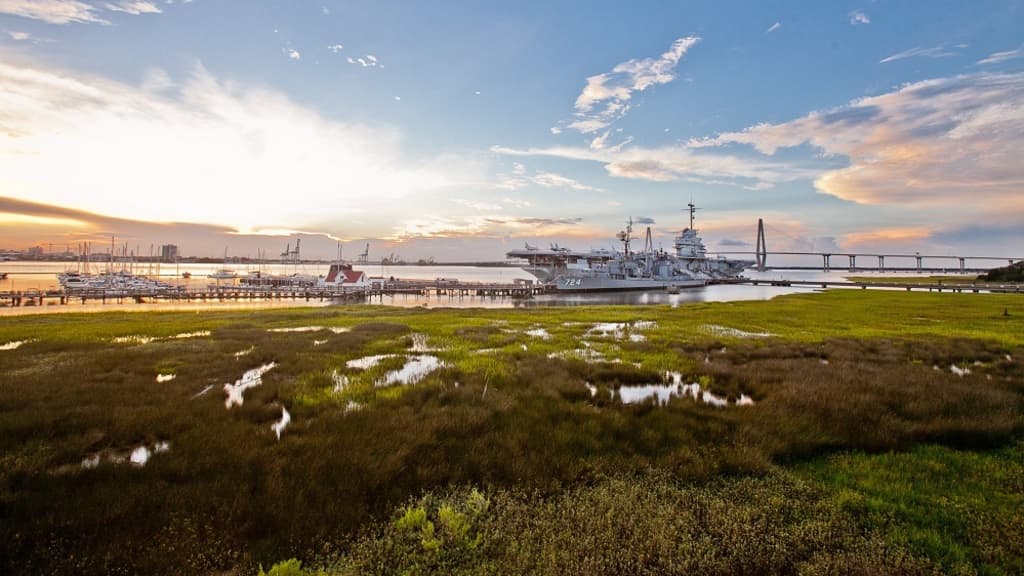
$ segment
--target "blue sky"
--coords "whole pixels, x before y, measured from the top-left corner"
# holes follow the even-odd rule
[[[301,234],[313,255],[331,256],[337,240],[411,257],[495,259],[524,241],[606,247],[627,216],[653,218],[655,236],[667,240],[686,220],[680,211],[690,199],[704,208],[698,224],[712,249],[753,241],[757,217],[765,217],[773,247],[897,251],[1024,254],[1024,41],[1023,2],[515,2],[344,2],[0,0],[0,248],[43,242],[73,243],[114,234],[143,244],[175,242],[194,255],[273,250]]]

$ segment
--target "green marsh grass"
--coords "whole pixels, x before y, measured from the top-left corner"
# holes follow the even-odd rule
[[[1018,296],[835,291],[751,302],[665,307],[614,307],[495,310],[417,310],[368,307],[201,312],[66,314],[13,317],[0,324],[0,342],[34,339],[17,350],[0,352],[0,571],[7,573],[249,573],[289,558],[343,572],[366,567],[416,543],[395,531],[394,516],[410,506],[422,507],[440,545],[410,555],[412,572],[517,573],[606,571],[611,573],[674,572],[699,557],[706,573],[835,573],[842,565],[861,566],[860,573],[898,573],[959,567],[1013,573],[1015,557],[971,536],[974,519],[932,546],[939,523],[911,514],[901,521],[920,538],[893,532],[886,498],[817,470],[841,469],[847,453],[874,463],[939,447],[975,468],[989,449],[1020,451],[1024,348],[1024,301]],[[755,399],[754,406],[717,408],[685,399],[626,406],[611,397],[620,386],[659,383],[668,370],[734,401],[743,393]],[[416,334],[446,366],[414,385],[376,386],[377,380],[412,354]],[[104,462],[94,469],[81,469],[86,456],[166,441],[171,447],[141,468]],[[268,362],[277,363],[237,408],[225,409],[223,385]],[[586,335],[596,322],[654,321],[641,342]],[[987,518],[998,499],[988,488],[958,504],[968,518]],[[465,508],[474,489],[491,503],[486,515],[471,516]],[[552,355],[582,348],[586,342],[609,362]],[[396,354],[366,371],[346,367],[353,358]],[[271,430],[284,405],[294,419],[279,441]],[[860,491],[872,507],[852,508],[835,496]],[[158,337],[148,344],[111,344],[112,338],[131,334]],[[303,326],[345,327],[346,332],[269,332]],[[573,527],[580,540],[529,541]],[[763,519],[764,543],[745,529]],[[925,486],[920,509],[941,495]],[[174,340],[173,335],[204,330],[210,336]],[[348,376],[348,385],[335,392],[333,374]],[[157,373],[175,373],[174,381],[156,383]],[[928,479],[908,473],[913,489]],[[788,550],[774,556],[764,541]],[[721,520],[733,531],[708,528]],[[546,339],[525,332],[545,328]],[[961,378],[949,366],[971,370]]]

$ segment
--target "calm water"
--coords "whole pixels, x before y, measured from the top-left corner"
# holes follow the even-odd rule
[[[496,297],[394,295],[375,298],[365,305],[386,305],[408,307],[485,307],[499,308],[620,304],[677,306],[695,302],[763,300],[786,294],[813,291],[813,288],[740,285],[719,285],[685,290],[678,294],[669,294],[663,291],[583,294],[549,294],[526,300]],[[455,278],[467,282],[510,282],[515,279],[533,279],[529,274],[517,268],[454,266],[372,266],[358,267],[369,275],[410,279],[433,280],[437,278]],[[327,306],[332,303],[284,300],[262,302],[187,304],[168,302],[140,304],[76,304],[13,308],[0,306],[0,315],[121,309],[130,310],[232,309],[262,307]],[[55,275],[68,269],[69,263],[21,262],[1,262],[0,272],[8,272],[8,279],[0,281],[0,292],[55,289],[60,288]],[[147,265],[136,265],[134,273],[158,277],[166,282],[196,289],[218,284],[207,276],[224,266],[217,264]],[[776,270],[763,272],[750,270],[745,273],[746,277],[760,279],[820,280],[839,281],[852,274],[845,271]],[[327,265],[292,265],[270,264],[259,268],[266,274],[296,274],[322,275],[327,273]],[[243,275],[257,267],[234,266],[235,271]],[[193,276],[187,280],[180,276],[187,271]],[[871,272],[856,272],[857,276],[869,276]]]

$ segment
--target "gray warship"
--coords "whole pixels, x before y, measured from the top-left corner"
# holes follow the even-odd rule
[[[622,250],[601,249],[586,251],[577,251],[553,245],[548,250],[526,244],[523,249],[509,251],[506,256],[526,260],[522,269],[537,278],[540,283],[549,285],[561,292],[621,291],[626,290],[675,290],[701,287],[713,282],[738,277],[744,269],[754,265],[754,261],[730,259],[722,257],[708,258],[705,247],[694,226],[695,204],[689,203],[690,225],[674,238],[674,253],[654,249],[650,226],[646,230],[644,248],[638,252],[632,249],[633,221],[629,220],[625,230],[617,234],[617,238],[622,244]]]

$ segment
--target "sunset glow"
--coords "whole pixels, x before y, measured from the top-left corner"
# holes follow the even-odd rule
[[[97,229],[133,242],[174,242],[193,255],[218,254],[226,243],[247,254],[303,236],[313,255],[330,256],[338,241],[403,247],[408,256],[500,258],[505,246],[525,241],[607,245],[629,216],[655,221],[654,232],[664,242],[688,222],[680,210],[691,199],[705,210],[697,220],[713,250],[753,242],[757,217],[794,237],[776,236],[776,244],[908,244],[925,251],[973,244],[986,253],[1024,243],[1024,175],[1018,155],[1024,147],[1024,59],[1020,50],[1021,10],[1001,4],[964,5],[940,14],[894,6],[807,6],[782,10],[744,3],[742,27],[712,3],[603,9],[591,26],[571,16],[577,5],[527,5],[498,19],[485,8],[363,3],[270,8],[239,1],[112,4],[69,0],[0,3],[0,199],[36,205],[32,212],[3,216],[0,246],[11,248],[81,239]],[[981,32],[973,21],[997,22]],[[443,32],[455,20],[459,34]]]

